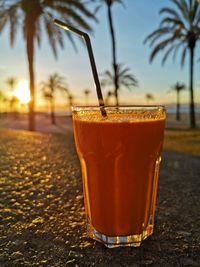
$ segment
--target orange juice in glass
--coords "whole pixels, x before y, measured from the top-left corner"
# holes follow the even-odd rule
[[[111,106],[105,107],[107,116],[103,117],[98,106],[78,106],[73,108],[73,125],[77,152],[81,163],[85,207],[89,236],[103,243],[108,247],[125,246],[140,246],[142,241],[153,233],[154,219],[156,200],[159,167],[163,142],[166,114],[163,106]]]

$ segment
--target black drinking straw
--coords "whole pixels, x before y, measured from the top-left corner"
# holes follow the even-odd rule
[[[104,107],[104,102],[100,84],[98,75],[96,67],[95,61],[91,44],[89,35],[88,34],[77,29],[59,20],[55,19],[54,22],[55,24],[64,29],[71,32],[75,33],[82,38],[83,38],[86,44],[90,61],[90,63],[92,70],[94,81],[96,86],[96,90],[99,103],[102,116],[106,117],[107,116],[106,111]]]

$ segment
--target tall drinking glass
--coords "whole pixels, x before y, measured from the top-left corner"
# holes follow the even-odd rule
[[[101,242],[108,247],[125,246],[140,246],[141,242],[153,233],[159,168],[164,135],[164,131],[166,114],[164,106],[105,106],[107,117],[102,117],[99,106],[77,106],[73,108],[73,124],[76,148],[81,163],[85,208],[89,236]]]

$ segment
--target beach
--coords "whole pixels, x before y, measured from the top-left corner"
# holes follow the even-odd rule
[[[0,129],[0,136],[0,228],[0,267],[31,267],[40,266],[44,267],[83,266],[132,266],[136,267],[145,266],[165,267],[200,266],[200,238],[199,234],[200,222],[200,205],[199,201],[200,189],[200,179],[199,156],[194,156],[189,153],[179,153],[165,150],[162,156],[162,161],[160,173],[155,226],[154,234],[142,243],[141,248],[127,248],[107,249],[101,244],[87,237],[86,232],[80,165],[75,150],[72,131],[67,131],[63,134],[57,133],[53,134],[5,129]]]
[[[72,129],[72,119],[69,113],[63,114],[56,113],[56,124],[52,126],[51,121],[50,114],[46,113],[36,113],[36,131],[40,132],[53,133],[64,133],[67,131],[71,131]],[[0,128],[5,128],[23,130],[28,130],[28,114],[18,113],[6,113],[8,114],[3,113],[5,114],[0,114]],[[181,113],[180,116],[180,121],[176,121],[176,114],[174,113],[169,112],[168,114],[167,112],[166,125],[166,129],[189,129],[190,125],[189,120],[189,114],[187,113]],[[196,118],[197,128],[200,128],[200,113],[196,113]]]
[[[200,204],[199,200],[200,176],[199,162],[200,158],[200,129],[190,130],[187,123],[177,123],[168,117],[159,181],[155,227],[154,234],[142,243],[141,248],[127,248],[107,249],[101,244],[87,237],[86,228],[80,167],[75,148],[72,127],[72,121],[70,116],[56,116],[56,125],[51,125],[49,116],[45,114],[37,114],[36,132],[28,132],[27,115],[16,116],[14,113],[8,116],[0,119],[0,263],[1,267],[27,267],[42,266],[46,267],[81,266],[132,266],[136,267],[145,266],[165,267],[200,266],[200,247],[199,224]]]
[[[189,117],[188,113],[181,114],[181,120],[176,122],[176,115],[173,113],[167,113],[166,125],[165,136],[164,149],[171,151],[187,153],[194,155],[200,155],[200,113],[196,113],[197,125],[197,129],[193,130],[189,129]],[[73,132],[72,121],[72,117],[69,115],[63,115],[56,116],[56,124],[52,126],[51,122],[50,115],[46,113],[36,113],[36,132],[42,133],[61,134],[65,135]],[[28,130],[28,114],[11,114],[5,114],[0,116],[0,129]]]

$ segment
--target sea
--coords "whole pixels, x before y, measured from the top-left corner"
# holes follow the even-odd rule
[[[175,114],[176,112],[176,108],[174,107],[166,107],[167,113],[170,114]],[[189,107],[180,107],[180,113],[189,113],[190,109],[189,111]],[[195,112],[198,113],[200,113],[200,107],[196,107],[198,108],[195,108]]]
[[[167,114],[176,114],[176,107],[166,106]],[[180,113],[185,114],[185,113],[189,113],[190,109],[189,111],[189,106],[180,106]],[[56,115],[61,117],[64,116],[69,116],[71,115],[71,111],[68,111],[64,112],[56,112]],[[195,108],[195,112],[198,113],[200,113],[200,108],[199,106]]]

